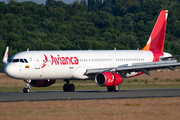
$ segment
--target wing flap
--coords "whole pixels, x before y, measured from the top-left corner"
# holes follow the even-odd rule
[[[180,66],[180,61],[178,64],[177,60],[169,60],[171,61],[166,61],[154,62],[150,62],[138,63],[132,64],[132,66],[123,67],[119,67],[115,70],[118,71],[130,70],[143,69],[149,69],[153,70],[154,68],[154,70],[160,68],[158,69],[171,67]]]
[[[101,72],[114,71],[117,69],[115,68],[100,68],[96,69],[87,69],[85,74],[92,74]]]

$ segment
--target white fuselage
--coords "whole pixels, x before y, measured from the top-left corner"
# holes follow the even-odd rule
[[[91,76],[85,75],[86,70],[89,69],[107,68],[112,67],[117,67],[123,65],[128,64],[129,67],[133,63],[148,62],[152,62],[154,58],[154,54],[150,51],[136,50],[104,50],[96,51],[92,50],[88,50],[86,51],[27,51],[19,53],[15,55],[10,59],[13,60],[15,59],[20,61],[18,61],[13,62],[13,61],[7,63],[5,69],[5,73],[9,76],[18,79],[24,79],[22,80],[30,79],[35,80],[56,79],[72,79],[70,80],[77,79],[93,79],[94,77],[95,76]],[[164,53],[164,57],[168,56],[172,56],[168,53]],[[22,62],[25,58],[29,62]]]

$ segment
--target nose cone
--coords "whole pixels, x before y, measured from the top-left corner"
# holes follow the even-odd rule
[[[4,69],[5,74],[10,77],[15,78],[16,78],[15,71],[16,73],[16,68],[10,64],[6,64],[5,68]]]

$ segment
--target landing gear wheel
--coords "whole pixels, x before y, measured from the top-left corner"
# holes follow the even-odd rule
[[[24,88],[23,91],[23,93],[29,93],[30,91],[30,89],[28,88]]]
[[[117,85],[112,88],[114,88],[114,92],[118,92],[119,90],[119,85]]]
[[[112,92],[113,91],[113,87],[107,87],[108,92]]]
[[[24,80],[25,84],[26,87],[23,89],[23,93],[29,93],[30,91],[30,85],[31,79],[26,79],[28,80]]]
[[[65,85],[64,83],[63,90],[65,92],[69,92],[67,91],[74,92],[75,88],[74,84],[69,84],[70,80],[63,80],[67,83]]]
[[[117,92],[119,91],[119,85],[115,86],[107,87],[108,92],[114,92],[112,91]]]
[[[69,90],[69,85],[68,84],[64,84],[63,89],[64,92],[68,92]]]
[[[75,88],[74,84],[70,84],[69,86],[69,90],[70,92],[74,92]]]
[[[63,89],[64,92],[69,92],[67,91],[74,92],[75,88],[74,84],[64,84]]]

